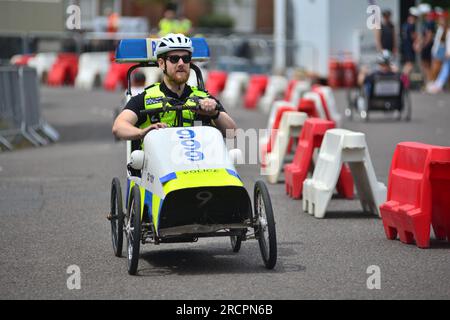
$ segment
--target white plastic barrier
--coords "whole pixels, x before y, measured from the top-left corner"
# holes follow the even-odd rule
[[[302,82],[297,83],[291,96],[291,101],[275,101],[272,105],[269,116],[268,122],[266,128],[267,130],[260,140],[260,145],[263,145],[267,143],[269,139],[270,133],[273,127],[276,117],[278,110],[282,107],[289,106],[295,108],[297,108],[301,98],[311,89],[311,83],[304,81],[300,81]]]
[[[57,58],[57,53],[51,52],[49,53],[39,53],[29,60],[28,65],[29,66],[35,68],[36,70],[39,81],[44,81],[50,70]]]
[[[314,101],[316,108],[317,113],[321,119],[325,119],[328,120],[322,102],[320,95],[316,92],[307,92],[303,97],[303,98]]]
[[[286,90],[288,86],[288,81],[285,77],[281,76],[271,76],[267,87],[265,93],[259,102],[259,110],[265,113],[269,113],[270,109],[272,105]]]
[[[336,102],[332,88],[328,86],[320,86],[315,88],[318,92],[322,93],[325,99],[327,106],[331,119],[332,120],[336,123],[336,127],[340,127],[341,126],[342,118],[339,112],[338,113]]]
[[[303,210],[317,218],[324,218],[326,210],[338,180],[343,163],[348,163],[354,179],[357,192],[364,211],[371,212],[376,215],[380,216],[379,206],[386,201],[386,188],[384,184],[377,181],[369,153],[364,134],[342,129],[333,129],[327,131],[322,144],[312,179],[305,180],[303,186]]]
[[[291,100],[290,102],[296,106],[294,107],[297,107],[299,103],[301,98],[303,98],[306,93],[311,90],[311,83],[307,81],[299,81],[293,89],[293,91],[291,95]]]
[[[281,120],[279,129],[276,136],[271,153],[267,154],[265,160],[266,166],[262,168],[262,174],[267,176],[268,182],[273,184],[277,183],[282,170],[289,143],[291,137],[298,137],[305,122],[308,117],[306,113],[300,112],[284,112]]]
[[[75,80],[75,87],[85,89],[93,89],[97,85],[103,83],[104,78],[108,71],[110,67],[110,56],[109,52],[89,52],[80,54],[78,72],[77,76]]]
[[[228,74],[228,75],[226,84],[224,90],[221,95],[221,99],[223,104],[228,108],[234,108],[239,105],[241,100],[249,81],[250,77],[248,73],[242,72],[232,72]]]

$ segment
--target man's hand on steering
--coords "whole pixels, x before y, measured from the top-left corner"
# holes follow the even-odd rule
[[[204,98],[206,99],[201,99],[199,102],[200,109],[196,111],[199,115],[209,116],[210,117],[214,117],[218,115],[219,111],[215,109],[217,108],[217,103],[214,99],[208,98]]]

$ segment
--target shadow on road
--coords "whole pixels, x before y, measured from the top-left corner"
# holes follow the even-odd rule
[[[375,215],[369,212],[359,211],[327,211],[326,214],[325,219],[370,219],[379,220],[379,218]]]
[[[238,253],[234,253],[225,246],[223,248],[203,249],[174,249],[143,252],[140,257],[141,261],[137,275],[147,277],[154,277],[177,274],[178,275],[197,275],[220,274],[265,274],[277,274],[291,272],[305,271],[306,267],[297,264],[289,257],[298,257],[298,252],[292,247],[297,247],[302,244],[289,242],[278,243],[278,259],[277,264],[274,270],[267,270],[264,266],[260,253],[258,243],[254,241],[251,243],[243,243],[243,249]],[[145,266],[144,260],[148,264]]]

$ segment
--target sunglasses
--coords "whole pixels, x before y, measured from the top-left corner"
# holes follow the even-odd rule
[[[174,64],[178,63],[181,58],[183,62],[184,63],[189,63],[193,60],[192,59],[191,55],[185,55],[181,56],[177,55],[171,55],[166,57],[166,60],[168,60],[173,64]]]

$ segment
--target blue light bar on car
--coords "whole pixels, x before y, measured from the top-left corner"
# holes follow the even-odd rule
[[[116,51],[116,62],[121,63],[125,63],[156,62],[157,59],[155,55],[156,47],[159,41],[158,39],[125,39],[120,41]],[[192,38],[194,50],[193,55],[193,61],[195,62],[208,61],[210,57],[210,50],[205,38]]]

